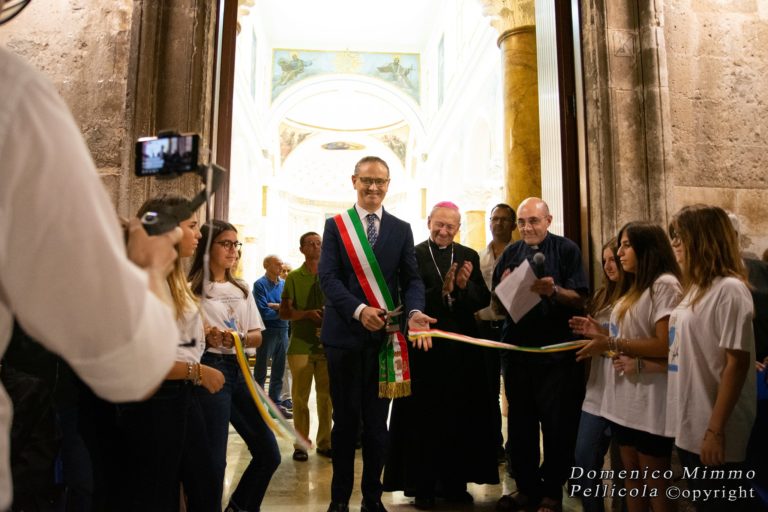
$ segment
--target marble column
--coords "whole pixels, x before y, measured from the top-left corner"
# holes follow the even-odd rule
[[[500,32],[498,42],[502,56],[502,70],[504,93],[504,143],[507,202],[515,207],[526,197],[541,196],[541,174],[537,56],[534,0],[481,0],[486,15],[491,17],[491,25]]]

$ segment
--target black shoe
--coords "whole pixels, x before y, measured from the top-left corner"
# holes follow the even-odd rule
[[[308,454],[306,451],[299,449],[295,449],[293,456],[292,455],[293,460],[303,462],[308,460]]]
[[[331,502],[327,511],[328,512],[349,512],[349,508],[347,504],[341,503],[337,503]]]
[[[381,501],[373,503],[366,503],[364,500],[361,504],[361,512],[387,512],[384,506]]]
[[[316,453],[321,456],[331,459],[332,457],[332,449],[318,449],[320,448],[316,449]]]
[[[435,505],[435,498],[432,496],[416,496],[414,504],[415,508],[422,510],[430,510],[434,509]]]
[[[462,491],[452,492],[446,493],[443,497],[446,502],[460,504],[467,504],[475,502],[474,501],[473,497],[468,491],[464,490]]]

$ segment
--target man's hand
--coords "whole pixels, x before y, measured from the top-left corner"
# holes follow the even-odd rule
[[[311,310],[307,310],[303,312],[303,319],[310,321],[317,326],[321,326],[322,322],[323,314],[323,309],[313,309]]]
[[[460,290],[466,289],[469,279],[473,269],[473,264],[469,261],[465,261],[462,266],[458,270],[456,277],[456,284]]]
[[[367,330],[374,332],[381,330],[385,325],[385,316],[386,312],[381,309],[367,306],[360,312],[360,321]]]
[[[553,278],[549,276],[537,279],[531,287],[531,291],[537,294],[544,296],[549,297],[553,295],[555,290],[555,283]]]
[[[280,305],[280,303],[267,303],[267,307],[275,311],[279,311]]]
[[[453,293],[455,280],[456,275],[457,263],[452,263],[449,269],[446,273],[445,277],[443,281],[442,294],[444,296]]]
[[[436,323],[437,320],[422,313],[417,311],[412,315],[408,321],[408,327],[409,331],[426,331],[430,329],[430,324]],[[431,336],[421,336],[412,342],[414,347],[428,351],[432,346]]]

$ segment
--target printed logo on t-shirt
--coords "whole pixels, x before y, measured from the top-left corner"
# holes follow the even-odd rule
[[[669,332],[668,336],[669,344],[668,372],[678,372],[678,364],[677,364],[679,349],[679,340],[677,335],[677,331],[675,326],[677,318],[677,313],[673,312],[669,320]]]

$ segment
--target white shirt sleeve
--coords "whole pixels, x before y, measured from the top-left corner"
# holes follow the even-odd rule
[[[751,294],[743,283],[734,278],[724,278],[721,286],[716,309],[713,310],[717,324],[720,328],[718,334],[718,347],[725,349],[738,350],[748,352],[754,352],[754,337],[753,324],[754,306]]]
[[[99,178],[79,130],[67,108],[52,86],[37,73],[9,59],[0,61],[0,201],[0,308],[16,317],[25,330],[47,348],[63,356],[80,376],[97,394],[114,401],[136,400],[148,394],[166,375],[172,364],[179,336],[172,310],[149,292],[146,273],[127,260],[122,236],[113,207]],[[4,350],[9,338],[4,327],[0,339],[0,351]]]
[[[653,313],[653,322],[654,324],[663,318],[669,316],[681,300],[682,290],[680,283],[672,274],[663,274],[653,283],[653,297],[652,301]]]

